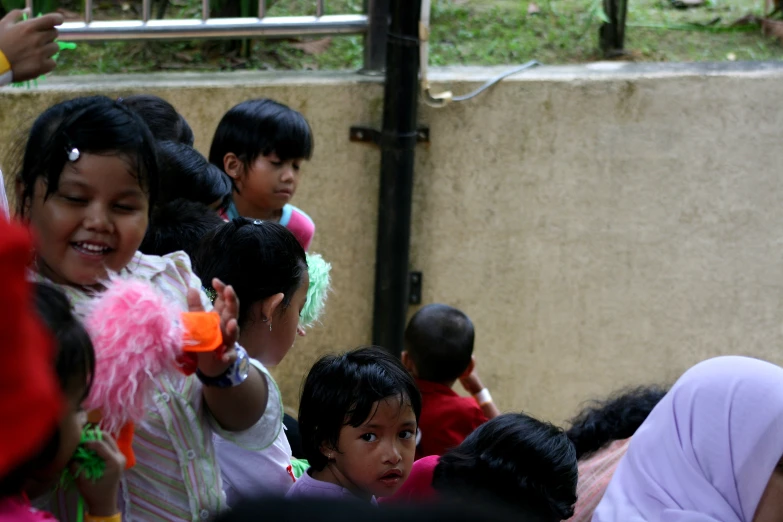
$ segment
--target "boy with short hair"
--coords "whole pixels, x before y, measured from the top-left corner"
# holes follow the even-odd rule
[[[416,455],[417,459],[432,455],[440,455],[457,446],[480,425],[500,414],[487,389],[483,386],[475,369],[475,360],[473,356],[474,328],[470,319],[461,311],[443,304],[432,304],[423,307],[411,318],[405,333],[405,350],[402,354],[402,362],[415,378],[422,395],[422,410],[419,426],[419,438]],[[461,397],[451,389],[458,379],[473,398]]]

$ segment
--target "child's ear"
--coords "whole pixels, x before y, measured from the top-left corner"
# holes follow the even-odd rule
[[[224,156],[223,161],[223,166],[224,170],[229,177],[236,182],[240,179],[244,169],[244,165],[234,153],[230,152]]]
[[[404,367],[415,377],[417,377],[417,371],[414,363],[407,350],[401,352],[401,361]]]
[[[324,457],[326,457],[328,460],[332,460],[336,452],[335,449],[330,446],[326,444],[322,444],[320,448],[320,451]]]
[[[274,318],[276,314],[282,311],[282,305],[284,297],[284,293],[278,293],[266,298],[263,302],[261,311],[262,313],[262,318],[265,318],[270,321]]]
[[[467,377],[472,373],[475,368],[475,357],[471,355],[471,360],[467,368],[463,374],[462,374],[461,378],[466,377]]]

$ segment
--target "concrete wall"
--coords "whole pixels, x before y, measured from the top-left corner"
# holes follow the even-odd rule
[[[732,353],[751,354],[782,363],[783,269],[783,199],[780,91],[783,69],[767,64],[718,66],[628,66],[602,64],[575,68],[543,68],[511,78],[474,101],[438,110],[422,107],[420,120],[431,127],[432,144],[418,149],[413,215],[412,268],[424,271],[424,302],[442,301],[464,309],[476,322],[478,366],[502,410],[525,410],[559,422],[573,414],[581,401],[629,384],[673,380],[690,365],[709,356]],[[313,247],[333,263],[334,289],[323,324],[298,343],[276,372],[287,403],[294,406],[302,377],[318,354],[355,347],[370,340],[379,154],[373,148],[348,142],[348,129],[352,124],[380,122],[382,85],[350,74],[244,74],[51,79],[36,91],[0,90],[0,143],[4,143],[46,106],[77,91],[118,95],[147,91],[170,99],[195,128],[198,149],[206,151],[218,119],[232,105],[248,97],[271,96],[305,112],[316,134],[316,156],[306,167],[295,203],[310,212],[318,227]],[[457,92],[466,92],[503,69],[440,69],[433,78]]]

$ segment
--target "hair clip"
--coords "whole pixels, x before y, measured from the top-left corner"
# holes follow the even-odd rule
[[[253,220],[253,225],[261,225],[263,222],[263,220],[262,220],[257,219]]]
[[[68,160],[72,162],[76,162],[80,157],[80,152],[78,149],[74,147],[69,150],[67,154]]]
[[[123,98],[122,97],[118,97],[116,101],[118,102],[116,103],[121,103],[123,102]]]
[[[210,287],[204,287],[203,285],[202,289],[205,293],[209,300],[213,305],[217,297],[217,291]]]

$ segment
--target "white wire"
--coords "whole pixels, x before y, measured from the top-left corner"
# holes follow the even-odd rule
[[[504,79],[512,75],[542,64],[534,59],[491,79],[473,92],[460,96],[454,96],[449,90],[435,95],[431,93],[428,77],[429,44],[431,0],[422,0],[419,32],[420,46],[420,80],[422,93],[425,104],[435,108],[442,108],[452,102],[460,102],[469,100],[477,96]]]

